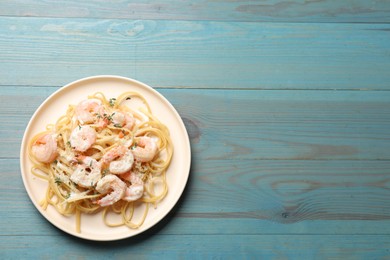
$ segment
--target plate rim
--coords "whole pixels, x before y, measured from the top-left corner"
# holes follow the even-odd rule
[[[24,188],[28,195],[28,196],[38,212],[49,222],[55,227],[72,236],[91,241],[113,241],[120,240],[136,236],[152,228],[164,219],[175,207],[182,196],[187,186],[191,167],[192,160],[191,145],[189,135],[182,118],[174,106],[159,92],[152,87],[140,81],[128,77],[106,74],[100,75],[90,76],[75,80],[61,87],[52,93],[37,107],[29,120],[27,125],[24,131],[20,148],[20,159],[19,161]],[[152,224],[145,228],[139,230],[134,233],[129,233],[129,235],[122,235],[110,238],[102,238],[105,236],[98,237],[94,237],[66,229],[52,220],[39,205],[37,201],[34,201],[32,192],[27,184],[28,183],[27,178],[23,164],[27,157],[26,153],[27,143],[28,143],[27,136],[31,130],[32,125],[35,121],[38,114],[48,102],[49,102],[57,95],[61,92],[73,87],[77,89],[76,85],[85,81],[96,80],[103,80],[103,79],[128,81],[126,82],[134,83],[141,86],[155,95],[168,106],[180,125],[184,135],[185,135],[185,146],[188,147],[186,162],[187,160],[189,165],[185,165],[186,170],[185,171],[186,175],[181,189],[177,191],[178,195],[173,198],[174,200],[165,212]]]

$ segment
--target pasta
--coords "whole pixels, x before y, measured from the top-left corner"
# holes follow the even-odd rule
[[[81,214],[94,214],[101,213],[104,223],[108,226],[112,227],[124,225],[133,229],[140,227],[145,221],[150,205],[155,206],[165,197],[168,191],[168,185],[166,179],[166,173],[171,161],[173,153],[173,148],[167,127],[158,120],[152,113],[148,103],[140,94],[133,92],[126,92],[116,98],[106,99],[103,93],[99,92],[90,96],[76,105],[69,105],[65,115],[60,116],[54,124],[47,125],[46,130],[39,133],[30,140],[28,146],[29,157],[33,165],[31,169],[32,174],[48,182],[46,194],[39,205],[44,209],[51,205],[61,214],[65,216],[74,215],[76,219],[76,231],[81,233]],[[144,212],[141,220],[135,221],[133,217],[136,203],[144,203]],[[120,216],[121,222],[112,222],[108,216],[113,213]],[[134,108],[134,103],[142,107]]]

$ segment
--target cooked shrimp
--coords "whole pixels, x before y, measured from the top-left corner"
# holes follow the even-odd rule
[[[126,172],[130,170],[133,164],[134,160],[134,158],[132,152],[124,146],[117,146],[109,151],[105,154],[103,156],[101,160],[103,164],[109,164],[109,171],[114,174],[121,174]]]
[[[106,194],[108,194],[96,202],[98,204],[103,207],[111,205],[123,198],[125,194],[126,188],[126,184],[115,175],[109,174],[100,179],[97,184],[96,189],[99,193]]]
[[[104,108],[103,107],[100,100],[96,99],[88,99],[81,101],[77,106],[75,112],[77,118],[81,124],[94,123],[97,118],[98,115],[102,116]]]
[[[135,119],[127,113],[123,113],[119,111],[116,111],[112,116],[112,121],[114,125],[126,128],[130,130],[132,129],[135,123]]]
[[[135,159],[138,161],[143,162],[147,162],[152,160],[155,156],[157,152],[158,148],[156,143],[152,138],[145,136],[139,138],[137,142],[137,146],[132,150]]]
[[[75,128],[72,132],[70,137],[70,141],[71,147],[72,147],[77,151],[84,152],[87,150],[95,143],[96,139],[96,134],[97,136],[95,129],[87,125],[85,126],[79,126]]]
[[[55,135],[51,134],[46,134],[41,136],[36,140],[32,146],[32,152],[34,156],[39,162],[46,163],[50,163],[54,161],[58,155],[57,148],[57,144]]]
[[[134,201],[139,199],[143,196],[144,188],[144,183],[139,175],[133,172],[129,172],[121,176],[125,179],[131,182],[130,186],[127,187],[126,190],[123,200],[130,201]]]
[[[70,178],[73,182],[83,187],[93,187],[100,180],[101,176],[101,165],[94,159],[90,157],[86,156],[79,156],[78,159],[81,160],[81,164],[77,165],[76,169],[72,174]]]
[[[125,123],[124,127],[130,130],[132,129],[135,124],[135,120],[134,117],[133,117],[128,114],[125,115],[126,121],[126,125]]]

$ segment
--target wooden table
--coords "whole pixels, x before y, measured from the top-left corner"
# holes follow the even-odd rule
[[[287,259],[381,259],[390,257],[390,1],[281,1],[205,1],[82,1],[2,0],[0,4],[0,170],[0,224],[1,230],[0,259],[58,259],[148,258]],[[54,227],[41,216],[30,201],[22,182],[19,163],[20,144],[26,126],[36,108],[54,91],[73,80],[100,74],[121,75],[139,80],[152,86],[172,103],[180,114],[188,130],[192,148],[192,164],[189,181],[183,196],[172,212],[153,228],[133,238],[112,242],[93,242],[72,237]]]

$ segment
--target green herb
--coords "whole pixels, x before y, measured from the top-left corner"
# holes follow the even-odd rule
[[[106,169],[104,169],[102,173],[102,177],[103,177],[108,174],[108,170]]]
[[[92,161],[91,159],[90,164],[89,166],[92,167]]]
[[[69,199],[71,194],[70,193],[69,191],[67,194],[68,195],[63,196],[66,198],[64,199]]]
[[[59,177],[55,177],[55,183],[58,185],[60,185],[62,182],[60,178]]]
[[[121,128],[122,126],[123,125],[116,123],[118,124],[114,124],[114,127]]]
[[[81,130],[81,126],[79,124],[78,128],[79,126],[79,130]]]
[[[113,107],[115,104],[116,98],[111,98],[109,101],[110,106]]]
[[[57,164],[59,162],[56,160],[54,160],[54,163]]]
[[[104,114],[104,118],[105,118],[110,122],[112,122],[113,118],[111,118],[115,115],[115,111],[114,113],[108,116],[107,114]]]
[[[135,144],[130,148],[133,150],[137,147],[137,143],[133,143]]]
[[[71,149],[71,145],[70,141],[67,141],[66,143]]]

